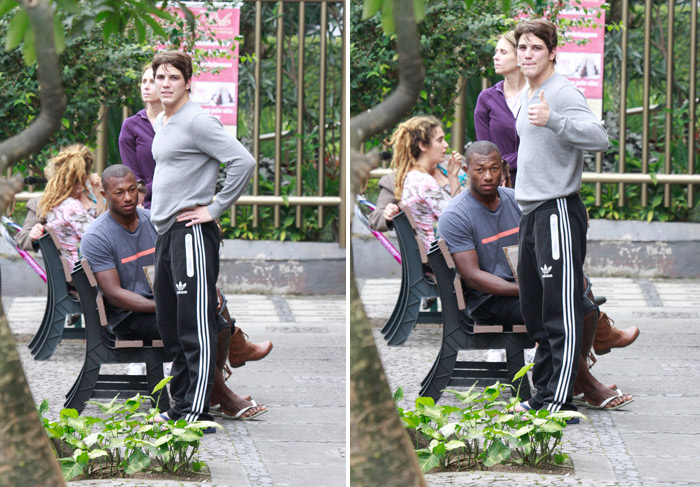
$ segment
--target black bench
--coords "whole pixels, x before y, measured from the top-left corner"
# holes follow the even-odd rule
[[[527,335],[524,325],[505,326],[492,324],[478,324],[466,313],[466,303],[461,280],[444,240],[435,241],[427,255],[435,276],[442,306],[443,337],[439,353],[430,371],[422,382],[420,395],[431,397],[437,402],[445,388],[458,386],[469,387],[478,381],[479,385],[488,386],[497,381],[510,382],[523,400],[531,398],[531,387],[527,375],[517,381],[512,380],[514,376],[524,365],[523,351],[527,348],[532,348],[535,344]],[[459,350],[486,350],[489,349],[506,349],[506,362],[466,361],[458,361],[457,357]]]
[[[60,243],[52,230],[47,229],[47,233],[37,241],[44,261],[47,277],[47,301],[42,321],[35,336],[28,345],[35,360],[48,360],[54,353],[61,339],[85,339],[85,331],[79,318],[71,327],[65,327],[65,323],[74,315],[80,315],[81,311],[80,304],[75,292],[71,292],[70,284],[71,280],[67,262],[62,257],[60,251]]]
[[[132,395],[138,392],[148,396],[163,378],[163,362],[171,361],[162,346],[162,341],[122,340],[115,337],[108,329],[103,297],[98,289],[96,280],[86,260],[82,259],[73,270],[72,275],[75,286],[78,292],[85,322],[86,336],[86,350],[85,359],[81,372],[66,397],[65,407],[82,411],[87,401],[92,398],[111,398],[120,393],[125,398],[124,394]],[[100,369],[103,364],[128,364],[131,363],[146,363],[146,375],[100,374]],[[163,406],[159,408],[166,411],[169,407],[169,395],[165,387],[153,396]],[[154,407],[159,407],[154,401]]]
[[[421,311],[421,304],[424,298],[438,298],[437,286],[430,277],[425,274],[424,268],[429,264],[422,241],[415,235],[415,223],[409,211],[402,211],[393,218],[393,224],[399,245],[402,263],[401,286],[395,307],[390,317],[381,330],[389,346],[399,346],[405,343],[417,323],[440,323],[441,319],[440,313],[435,311]]]

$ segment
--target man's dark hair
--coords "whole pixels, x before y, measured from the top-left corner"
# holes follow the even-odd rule
[[[157,53],[151,64],[155,78],[158,68],[162,65],[169,64],[176,68],[183,76],[186,84],[191,80],[193,73],[192,61],[190,55],[181,51],[174,50],[172,51],[161,51]]]
[[[542,40],[550,53],[557,48],[558,42],[557,28],[555,24],[548,20],[544,19],[528,19],[520,22],[515,29],[514,32],[516,43],[516,47],[522,35],[531,34]],[[556,64],[556,56],[553,61],[553,64]]]
[[[497,146],[493,143],[489,141],[478,141],[471,144],[467,149],[465,153],[465,159],[468,166],[474,154],[479,154],[485,156],[487,156],[495,152],[498,154],[498,158],[501,159],[501,153]]]
[[[103,171],[102,176],[102,186],[106,193],[107,189],[107,184],[110,179],[115,178],[120,179],[125,177],[129,175],[129,174],[134,175],[133,171],[128,167],[124,165],[120,164],[116,164],[108,167]]]

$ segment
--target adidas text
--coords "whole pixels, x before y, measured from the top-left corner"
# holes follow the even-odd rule
[[[553,277],[551,273],[552,267],[545,264],[541,268],[542,274],[542,278],[551,278]]]
[[[186,283],[183,283],[179,282],[175,285],[177,290],[176,294],[187,294],[187,293],[186,289],[185,291]]]

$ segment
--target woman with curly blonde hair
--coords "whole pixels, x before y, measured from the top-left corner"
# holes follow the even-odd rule
[[[416,116],[399,125],[389,141],[393,148],[393,156],[391,167],[396,170],[395,185],[395,195],[410,211],[416,223],[416,231],[423,241],[427,251],[435,236],[435,227],[439,217],[451,199],[458,191],[460,187],[458,176],[463,158],[459,153],[453,152],[448,162],[447,175],[439,170],[438,164],[444,161],[448,145],[445,141],[445,135],[439,120],[431,116]]]
[[[100,179],[96,174],[88,175],[94,161],[94,157],[90,149],[80,143],[63,148],[58,155],[51,159],[44,172],[51,176],[38,206],[38,216],[46,218],[46,226],[55,231],[62,246],[62,254],[72,267],[79,258],[79,248],[80,240],[90,224],[99,214],[96,199],[102,200]],[[89,179],[92,192],[97,198],[92,198],[87,191],[87,183]]]

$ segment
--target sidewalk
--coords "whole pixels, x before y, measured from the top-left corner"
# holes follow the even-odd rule
[[[203,485],[220,486],[338,487],[345,484],[346,472],[346,327],[345,296],[302,297],[292,296],[230,295],[228,299],[231,313],[252,341],[271,340],[275,347],[267,358],[236,369],[227,384],[238,394],[251,394],[258,403],[267,405],[269,412],[250,422],[216,419],[225,428],[203,438],[201,457],[211,467],[212,481]],[[57,418],[66,394],[81,368],[84,355],[84,343],[72,340],[62,341],[53,357],[45,362],[34,361],[27,346],[42,318],[46,298],[3,298],[3,304],[11,327],[17,339],[21,358],[35,401],[49,399],[51,408],[48,417]],[[114,479],[110,480],[71,482],[75,486],[178,486],[193,487],[202,483]],[[83,413],[96,416],[100,413],[96,406],[88,405]],[[108,370],[118,372],[128,367],[112,365]]]
[[[625,392],[635,396],[635,402],[622,411],[581,410],[589,420],[566,428],[563,448],[573,459],[576,471],[567,476],[473,472],[433,474],[426,476],[429,486],[531,486],[596,486],[667,487],[684,485],[700,485],[696,467],[700,462],[700,410],[697,406],[700,393],[700,280],[683,280],[592,278],[594,295],[607,297],[607,302],[602,307],[621,329],[636,324],[642,331],[634,345],[600,357],[593,370],[594,375],[605,384],[616,383]],[[400,406],[412,409],[420,387],[420,382],[432,365],[441,342],[441,327],[437,325],[418,325],[404,347],[387,347],[379,329],[391,312],[399,289],[399,280],[368,279],[358,282],[368,315],[375,326],[374,334],[392,391],[403,385],[406,398]],[[450,398],[445,394],[441,403],[450,403]],[[461,352],[466,355],[485,352]]]

